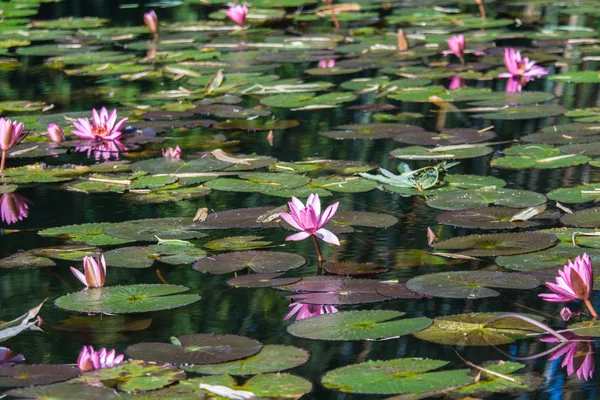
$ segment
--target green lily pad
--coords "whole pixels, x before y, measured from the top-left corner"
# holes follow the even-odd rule
[[[458,159],[464,159],[480,157],[487,155],[493,152],[492,147],[472,145],[472,147],[458,148],[446,150],[442,147],[439,149],[431,149],[420,146],[411,146],[397,149],[390,152],[390,156],[405,160],[435,160]]]
[[[597,71],[593,70],[586,70],[584,71],[576,71],[559,74],[554,74],[549,77],[550,80],[569,83],[600,83],[600,75]]]
[[[80,18],[72,17],[62,18],[53,20],[35,21],[32,22],[32,26],[36,28],[57,29],[62,29],[73,30],[97,28],[110,22],[110,20],[105,18],[91,17],[82,17]]]
[[[233,120],[219,122],[213,125],[214,128],[219,129],[237,129],[253,131],[258,130],[278,130],[289,129],[298,126],[300,123],[296,120],[276,120],[272,119],[266,120],[253,119],[249,120],[245,119],[235,119]]]
[[[134,171],[144,171],[153,174],[179,174],[188,173],[209,172],[225,168],[231,165],[231,163],[224,162],[211,157],[203,157],[203,158],[188,160],[190,161],[163,159],[152,159],[136,162],[131,165],[131,169]]]
[[[263,238],[260,236],[235,236],[214,240],[209,242],[204,245],[207,249],[222,251],[237,251],[250,250],[267,246],[273,242],[267,241],[259,241]]]
[[[122,198],[126,201],[137,204],[147,204],[171,202],[177,202],[185,200],[191,200],[205,196],[212,192],[211,190],[203,186],[189,187],[180,188],[177,184],[173,186],[168,186],[151,191],[148,193],[126,193]]]
[[[487,370],[503,375],[499,376],[484,372],[478,381],[455,390],[451,392],[461,395],[482,397],[491,393],[511,393],[515,392],[532,391],[538,389],[544,381],[543,377],[536,374],[529,373],[521,374],[514,374],[512,373],[525,367],[526,365],[514,362],[498,361],[496,362],[487,362],[481,366]],[[515,381],[506,379],[502,376],[507,376]]]
[[[431,324],[431,320],[425,317],[404,319],[389,321],[404,315],[404,313],[388,310],[375,310],[371,311],[349,311],[322,315],[311,318],[307,318],[296,322],[287,328],[288,332],[294,336],[311,339],[320,340],[373,340],[400,337],[424,329]]]
[[[194,334],[189,334],[171,338],[173,344],[161,343],[140,343],[128,346],[125,351],[127,355],[135,359],[156,362],[175,364],[200,365],[220,363],[242,359],[255,355],[261,350],[262,346],[260,342],[246,337],[234,335]]]
[[[585,202],[597,201],[600,196],[600,184],[586,184],[569,188],[560,188],[550,191],[547,195],[549,199],[558,201],[562,203],[572,204],[587,203]]]
[[[532,168],[547,169],[560,168],[584,164],[588,162],[589,158],[576,152],[565,152],[561,149],[550,147],[551,146],[527,144],[528,145],[514,146],[504,151],[504,157],[497,158],[491,161],[491,166],[498,168],[515,169]]]
[[[508,108],[501,111],[484,113],[471,115],[471,118],[479,118],[497,120],[520,120],[541,118],[545,118],[555,116],[562,115],[568,110],[560,106],[549,104],[541,104],[543,105],[527,106],[523,106]]]
[[[495,92],[486,95],[484,99],[469,102],[468,104],[473,107],[495,107],[514,106],[531,104],[544,103],[551,100],[555,97],[553,93],[543,92],[523,91],[521,92]]]
[[[231,191],[236,192],[259,192],[267,194],[273,191],[296,188],[302,186],[310,182],[310,179],[304,176],[294,174],[272,173],[254,173],[241,176],[244,180],[227,178],[220,178],[208,182],[204,185],[215,190]]]
[[[516,318],[508,318],[488,323],[493,318],[504,313],[484,313],[462,314],[434,318],[432,326],[413,335],[420,339],[440,344],[456,346],[484,346],[508,344],[526,338],[530,335],[540,333],[541,329]],[[534,315],[525,315],[541,322],[541,317]]]
[[[28,365],[6,366],[0,368],[0,387],[4,388],[17,387],[22,387],[38,385],[45,385],[65,381],[73,378],[80,374],[79,369],[73,366],[65,365],[48,365],[40,364],[38,365]]]
[[[66,400],[78,400],[82,399],[95,400],[115,400],[124,399],[123,394],[115,392],[115,390],[104,387],[96,387],[92,386],[66,383],[68,384],[47,385],[36,387],[32,387],[20,389],[15,389],[5,392],[12,397],[41,400],[57,399]]]
[[[394,268],[404,268],[418,266],[443,266],[461,263],[465,262],[467,260],[455,259],[449,259],[445,257],[437,256],[433,253],[428,252],[424,250],[412,249],[401,249],[394,252]]]
[[[566,214],[561,218],[561,222],[566,225],[570,226],[586,228],[593,228],[600,227],[600,208],[592,208],[576,211],[571,214]]]
[[[127,247],[111,250],[104,253],[107,265],[113,267],[136,268],[147,268],[152,266],[157,260],[165,263],[174,265],[185,264],[190,264],[207,256],[204,250],[191,246],[163,245],[155,245],[146,247]]]
[[[237,385],[235,381],[227,375],[221,375],[211,376],[185,381],[183,383],[192,387],[197,388],[200,383],[224,386],[237,390],[247,391],[252,392],[257,398],[288,399],[296,399],[301,397],[312,390],[312,384],[307,380],[291,374],[283,373],[275,374],[260,374],[253,377],[242,385]]]
[[[14,168],[8,168],[3,171],[3,177],[2,179],[4,183],[46,183],[66,181],[70,180],[89,172],[89,168],[85,166],[78,166],[68,165],[60,167],[51,167],[40,164],[35,164]]]
[[[136,392],[154,390],[162,388],[185,378],[184,372],[168,364],[159,365],[138,360],[132,360],[127,363],[121,364],[114,367],[96,370],[87,372],[73,382],[81,382],[90,385],[96,384],[100,382],[109,387],[114,387],[122,391],[129,392]]]
[[[507,183],[503,180],[495,177],[489,176],[485,176],[465,174],[446,174],[444,177],[444,181],[448,186],[463,189],[469,189],[485,187],[486,186],[500,188],[504,187]]]
[[[271,287],[289,285],[300,281],[303,277],[299,277],[277,278],[283,274],[280,272],[275,273],[266,273],[254,274],[243,276],[238,276],[227,281],[227,284],[234,287],[254,288],[261,287]]]
[[[427,200],[427,205],[436,209],[449,210],[462,210],[484,206],[493,205],[517,208],[524,208],[536,206],[545,203],[546,199],[544,195],[529,191],[491,187],[486,187],[477,189],[471,189],[463,191],[456,191],[439,194]]]
[[[183,240],[204,237],[208,235],[198,231],[199,227],[193,223],[191,218],[158,218],[154,219],[145,219],[129,221],[113,224],[104,228],[104,233],[111,236],[123,239],[145,241],[155,241],[157,236],[163,239],[178,239]]]
[[[203,374],[216,375],[224,374],[231,375],[241,375],[243,376],[279,372],[294,368],[307,362],[310,357],[309,353],[304,349],[292,346],[276,345],[265,345],[258,354],[241,360],[214,364],[191,366],[184,366],[183,369],[187,371]]]
[[[491,131],[480,132],[476,129],[467,128],[443,129],[440,133],[424,132],[401,133],[393,137],[396,142],[414,145],[427,146],[445,146],[461,144],[470,144],[474,143],[487,142],[492,140],[497,136],[495,132]]]
[[[264,251],[245,251],[243,252],[237,252],[221,254],[201,259],[194,263],[193,267],[196,271],[213,274],[224,274],[248,268],[257,273],[264,273],[283,272],[300,267],[305,264],[306,259],[299,255],[291,253]]]
[[[300,108],[309,107],[309,109],[315,109],[321,106],[329,108],[333,107],[337,105],[355,100],[357,96],[351,93],[345,92],[334,92],[317,96],[315,93],[296,93],[267,96],[261,100],[261,104],[272,107],[287,108],[299,109]]]
[[[529,276],[519,274],[494,271],[450,271],[446,272],[423,275],[410,279],[407,283],[407,288],[414,292],[436,297],[449,298],[474,299],[489,297],[496,297],[500,293],[488,287],[515,289],[532,289],[540,285],[540,281],[536,278]]]
[[[114,314],[146,312],[170,309],[187,305],[199,300],[200,296],[196,294],[176,294],[190,290],[186,286],[153,284],[141,284],[137,285],[119,286],[97,288],[69,294],[58,298],[55,303],[58,307],[73,311],[88,313]]]
[[[349,193],[357,193],[369,191],[377,187],[377,182],[354,176],[350,177],[334,176],[313,179],[310,183],[310,187],[321,188],[334,192]]]
[[[549,249],[527,254],[510,256],[503,256],[497,257],[495,261],[499,265],[512,270],[523,272],[527,272],[550,267],[562,268],[563,265],[566,265],[568,260],[572,260],[581,255],[583,249],[574,247],[570,244],[560,244]],[[600,265],[600,250],[592,249],[586,249],[585,252],[589,254],[593,265]]]
[[[540,225],[530,221],[510,221],[514,215],[523,210],[506,207],[481,207],[478,208],[450,211],[445,212],[436,216],[436,221],[440,224],[467,228],[480,229],[505,229],[526,228]]]
[[[443,371],[439,372],[429,372],[449,364],[447,361],[415,358],[406,358],[384,361],[369,361],[340,368],[327,372],[323,377],[321,381],[324,386],[330,389],[348,393],[374,394],[385,395],[408,393],[416,393],[438,391],[448,388],[465,385],[471,381],[468,369]]]
[[[512,255],[532,252],[542,250],[553,246],[557,240],[556,236],[551,234],[535,232],[525,232],[523,233],[512,233],[473,235],[457,237],[435,243],[434,246],[436,250],[462,250],[461,254],[472,256],[485,256]]]
[[[65,226],[53,228],[45,229],[38,232],[40,236],[58,237],[76,242],[80,242],[95,246],[123,244],[133,242],[134,240],[116,238],[108,235],[102,231],[109,226],[114,225],[111,223],[88,223],[86,224]]]
[[[335,127],[335,130],[326,132],[319,132],[320,135],[335,139],[360,139],[369,140],[389,138],[401,134],[408,134],[413,132],[418,133],[424,132],[424,129],[418,126],[402,124],[378,123],[371,123],[369,124],[354,124],[342,125]]]

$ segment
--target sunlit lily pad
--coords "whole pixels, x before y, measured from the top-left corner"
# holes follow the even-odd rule
[[[363,139],[368,140],[389,138],[401,134],[408,134],[413,132],[418,133],[424,132],[424,129],[418,126],[402,124],[374,123],[370,124],[356,124],[342,125],[335,127],[335,130],[326,132],[320,132],[320,135],[336,139]]]
[[[492,140],[496,137],[496,133],[492,131],[479,132],[477,129],[463,128],[459,128],[455,129],[445,129],[439,133],[425,132],[418,132],[404,133],[394,136],[394,140],[401,143],[424,146],[443,146],[472,143],[487,142]]]
[[[350,177],[334,176],[327,177],[313,179],[310,183],[310,187],[323,188],[334,192],[349,193],[357,193],[369,191],[377,187],[377,182],[354,176]]]
[[[497,168],[515,169],[534,168],[547,169],[569,167],[584,164],[588,162],[589,158],[577,152],[570,152],[566,154],[560,150],[549,146],[528,144],[526,145],[514,146],[504,151],[504,157],[500,157],[492,160],[491,165]]]
[[[232,164],[209,157],[202,158],[185,161],[180,160],[176,161],[167,159],[152,159],[136,162],[131,165],[131,169],[135,171],[143,171],[154,174],[176,174],[206,172],[210,172],[216,170],[220,170]]]
[[[446,298],[454,298],[475,299],[489,297],[496,297],[500,293],[488,287],[515,289],[532,289],[540,285],[540,281],[530,276],[518,275],[514,273],[507,273],[495,271],[450,271],[446,272],[423,275],[410,279],[407,283],[407,288],[412,291],[430,296]]]
[[[450,149],[446,150],[442,147],[439,149],[431,149],[420,146],[411,146],[397,149],[390,152],[390,156],[405,160],[434,160],[457,159],[464,159],[480,157],[487,155],[493,152],[492,147],[474,145],[471,147]]]
[[[260,374],[278,372],[294,368],[307,362],[310,357],[309,353],[305,350],[297,347],[280,345],[267,345],[262,348],[258,354],[241,360],[209,365],[185,366],[182,368],[187,371],[203,374],[216,375],[224,374],[233,375],[243,375],[243,376]]]
[[[259,192],[267,194],[272,191],[296,188],[305,185],[311,180],[304,176],[293,174],[271,173],[253,173],[240,176],[245,179],[220,178],[206,183],[205,186],[214,190],[218,190],[238,192]]]
[[[501,111],[471,115],[472,118],[479,118],[497,120],[520,120],[540,118],[545,118],[564,114],[568,110],[560,106],[551,104],[541,104],[543,105],[527,106],[523,106],[508,108]]]
[[[104,233],[111,236],[123,239],[145,241],[155,241],[157,236],[162,239],[178,239],[183,240],[203,237],[207,235],[198,231],[199,228],[193,224],[191,218],[159,218],[155,219],[145,219],[129,221],[113,224],[104,228]]]
[[[303,378],[287,373],[277,373],[273,374],[258,374],[247,381],[242,385],[238,385],[234,379],[227,375],[221,375],[209,376],[183,381],[181,385],[197,390],[199,383],[224,386],[236,390],[249,391],[259,398],[280,399],[296,399],[301,397],[312,390],[312,386],[311,382]]]
[[[165,245],[160,244],[146,247],[126,247],[110,250],[104,253],[106,260],[108,266],[130,268],[146,268],[151,267],[157,261],[173,265],[190,264],[206,256],[206,252],[199,248],[192,246]]]
[[[449,259],[445,257],[437,256],[433,253],[428,252],[424,250],[414,249],[400,249],[394,252],[394,258],[395,268],[404,268],[418,266],[445,266],[465,262],[465,260],[457,259]]]
[[[55,303],[58,307],[73,311],[89,313],[115,314],[145,312],[170,309],[187,305],[197,301],[201,298],[196,294],[177,294],[190,290],[186,287],[174,285],[148,284],[138,284],[140,285],[118,286],[96,288],[69,294],[58,298]]]
[[[254,274],[243,276],[239,276],[226,281],[230,286],[237,287],[251,288],[262,287],[270,287],[288,285],[295,283],[301,280],[301,277],[297,277],[277,278],[283,274],[280,272],[276,273],[266,273]]]
[[[452,370],[437,372],[429,372],[447,365],[448,361],[414,358],[404,358],[385,361],[369,361],[340,368],[327,372],[323,377],[321,381],[324,386],[331,389],[348,393],[375,394],[384,395],[440,391],[446,388],[458,387],[466,384],[471,381],[468,369]]]
[[[600,196],[600,184],[596,184],[592,183],[568,188],[560,188],[550,191],[547,195],[549,199],[558,201],[562,203],[573,204],[584,203],[593,201],[597,201]]]
[[[6,388],[13,387],[22,387],[38,385],[45,385],[65,381],[78,376],[80,372],[77,367],[66,365],[46,365],[41,364],[37,365],[28,365],[6,366],[0,368],[0,387]]]
[[[39,235],[44,236],[52,236],[70,240],[77,242],[82,242],[91,245],[101,246],[104,245],[115,245],[127,243],[134,241],[129,239],[122,239],[106,235],[103,231],[105,228],[112,225],[111,223],[88,223],[86,224],[65,226],[46,229],[38,232]]]
[[[128,346],[125,351],[127,355],[135,359],[156,362],[161,362],[174,364],[199,365],[221,363],[246,358],[256,354],[261,350],[262,344],[255,340],[241,336],[233,335],[193,334],[172,337],[172,344],[162,343],[140,343]]]
[[[67,29],[72,30],[96,28],[108,23],[109,19],[104,18],[92,17],[84,17],[80,18],[72,17],[63,18],[52,20],[36,21],[32,22],[32,26],[36,28],[59,29]]]
[[[89,168],[85,166],[79,166],[67,165],[60,167],[51,167],[40,164],[34,164],[21,167],[12,168],[8,168],[3,171],[3,182],[8,183],[43,183],[67,181],[89,172]]]
[[[464,174],[446,174],[443,181],[451,187],[466,189],[479,188],[487,186],[493,186],[497,188],[502,188],[507,184],[504,180],[491,176],[487,176]]]
[[[295,109],[304,108],[312,109],[319,108],[330,108],[340,104],[355,100],[357,96],[348,92],[333,92],[328,94],[318,95],[314,93],[297,93],[268,96],[261,100],[261,104],[272,107],[287,108],[291,108]]]
[[[306,261],[304,257],[293,253],[258,251],[246,251],[244,252],[238,252],[222,254],[205,258],[194,263],[193,267],[196,271],[213,274],[225,274],[247,268],[249,268],[255,272],[260,273],[284,272],[304,265]]]
[[[435,243],[434,246],[436,250],[462,250],[462,254],[473,256],[483,256],[512,255],[533,252],[548,248],[554,245],[557,240],[556,236],[551,234],[535,232],[525,232],[523,233],[513,233],[473,235],[457,237]]]
[[[564,265],[566,265],[568,260],[572,260],[583,253],[580,247],[575,247],[570,244],[560,244],[549,249],[527,254],[510,256],[503,256],[497,257],[495,261],[499,265],[516,271],[527,272],[550,267],[555,267],[560,268]],[[585,252],[589,254],[593,265],[600,265],[600,250],[592,249],[585,249]]]
[[[67,384],[46,385],[42,386],[11,390],[7,392],[10,396],[20,398],[42,400],[50,399],[73,400],[87,399],[90,400],[116,400],[123,399],[123,394],[119,393],[112,389],[103,386],[99,387],[85,385],[65,383]]]
[[[436,217],[436,221],[441,224],[467,228],[482,229],[506,229],[525,228],[537,226],[537,223],[530,221],[518,221],[520,220],[511,221],[512,217],[523,210],[506,207],[482,207],[477,208],[443,212]]]
[[[600,208],[591,208],[574,212],[573,214],[566,214],[561,218],[561,222],[566,225],[570,226],[588,228],[595,228],[600,227]]]
[[[270,119],[266,120],[252,119],[251,120],[245,119],[234,119],[214,124],[213,127],[217,129],[236,129],[253,131],[260,130],[276,130],[289,129],[298,126],[299,122],[296,120],[282,120]]]
[[[427,200],[427,204],[431,207],[444,210],[462,210],[489,205],[493,205],[517,208],[524,208],[536,206],[545,203],[546,199],[544,195],[529,191],[491,187],[484,187],[484,188],[442,193]]]
[[[516,318],[509,318],[487,323],[493,318],[502,314],[498,313],[484,313],[462,314],[435,318],[432,325],[428,328],[414,334],[417,338],[436,343],[455,346],[484,346],[508,344],[527,337],[532,334],[540,333],[541,329]],[[533,315],[526,315],[541,322],[541,317]]]
[[[290,334],[299,337],[318,340],[373,340],[403,336],[427,328],[431,323],[431,319],[424,317],[395,320],[404,315],[404,313],[388,310],[374,310],[370,311],[349,311],[322,315],[301,320],[286,328]]]
[[[250,250],[267,246],[273,242],[267,241],[261,241],[262,237],[260,236],[235,236],[213,240],[203,245],[210,250],[226,251],[237,251]]]
[[[499,376],[488,373],[482,373],[481,377],[478,381],[455,390],[452,392],[461,395],[480,396],[481,397],[491,393],[508,393],[537,390],[544,380],[542,376],[530,373],[520,374],[512,373],[525,367],[526,365],[514,362],[500,361],[497,362],[487,362],[481,366],[487,371],[491,371],[503,375]],[[507,375],[511,380],[505,378]]]

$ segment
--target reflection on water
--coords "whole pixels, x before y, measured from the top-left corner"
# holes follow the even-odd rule
[[[8,225],[21,221],[29,216],[29,206],[32,202],[27,197],[14,193],[5,193],[0,196],[0,217],[3,222]]]

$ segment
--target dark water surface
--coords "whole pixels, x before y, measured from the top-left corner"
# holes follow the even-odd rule
[[[382,342],[324,342],[296,338],[285,332],[290,321],[282,321],[289,308],[285,293],[271,289],[233,289],[225,283],[232,275],[220,276],[201,274],[186,266],[159,265],[148,269],[109,268],[107,284],[160,283],[158,271],[169,284],[184,284],[203,297],[200,301],[188,306],[132,318],[152,318],[152,325],[143,331],[116,333],[81,333],[56,330],[54,324],[73,315],[54,306],[54,298],[80,289],[80,284],[68,270],[72,262],[57,261],[56,268],[0,270],[0,319],[8,320],[48,299],[41,313],[46,322],[45,333],[25,332],[4,344],[14,351],[23,354],[29,363],[74,363],[83,344],[116,349],[121,352],[130,344],[145,341],[168,342],[171,336],[194,333],[237,334],[250,337],[267,344],[287,344],[302,347],[312,352],[310,362],[291,371],[314,382],[314,391],[303,398],[322,399],[363,398],[327,390],[317,382],[324,373],[335,368],[368,360],[382,360],[403,357],[426,357],[451,361],[452,368],[465,368],[455,352],[475,364],[506,358],[491,347],[453,348],[419,340],[410,335]],[[29,218],[8,228],[22,231],[0,236],[0,258],[21,250],[63,244],[59,239],[39,237],[36,232],[40,228],[95,222],[115,222],[145,218],[192,216],[199,207],[206,207],[211,212],[235,208],[285,204],[286,199],[264,195],[215,191],[201,199],[154,205],[135,205],[122,201],[120,194],[88,194],[65,191],[52,184],[21,188],[18,192],[32,200]],[[298,119],[301,125],[292,129],[277,131],[273,146],[269,146],[265,132],[225,133],[228,137],[240,140],[238,153],[272,156],[284,161],[296,161],[309,157],[366,161],[394,170],[399,162],[388,157],[389,152],[399,146],[391,140],[332,140],[317,134],[341,124],[371,121],[369,114],[340,108],[306,112],[274,111],[278,119]],[[344,235],[345,243],[338,249],[324,244],[324,256],[344,261],[373,262],[393,268],[397,249],[427,249],[425,232],[441,211],[428,207],[421,197],[406,198],[374,190],[353,195],[339,193],[323,202],[341,201],[340,209],[389,213],[399,218],[399,223],[388,229],[360,229],[359,233]],[[24,65],[15,71],[0,72],[0,100],[20,99],[43,100],[56,105],[55,111],[86,111],[110,103],[101,103],[85,88],[102,85],[103,79],[67,77],[59,71],[42,67],[43,57],[20,57]],[[557,316],[559,305],[544,302],[536,296],[547,289],[541,288],[527,291],[500,290],[500,297],[473,301],[441,299],[398,300],[372,305],[344,306],[339,309],[384,309],[404,311],[410,317],[426,316],[433,317],[471,312],[526,312],[524,306]],[[462,161],[452,172],[495,176],[506,180],[509,187],[546,193],[551,189],[598,181],[600,171],[587,166],[550,170],[499,171],[489,166],[490,157]],[[596,379],[586,382],[567,376],[559,361],[543,359],[527,362],[526,371],[541,373],[547,379],[538,392],[528,395],[516,394],[514,398],[559,399],[595,399],[600,387]],[[118,7],[128,1],[71,1],[42,5],[39,18],[50,19],[67,15],[111,17],[114,26],[139,25],[146,7],[123,9]],[[258,234],[273,242],[272,249],[295,252],[309,258],[308,264],[289,275],[307,275],[316,272],[316,260],[311,242],[284,242],[288,231],[266,230]],[[571,85],[553,102],[573,108],[597,105],[598,85]],[[501,141],[516,138],[561,120],[549,118],[530,121],[496,121],[495,129]],[[157,9],[162,22],[206,18],[210,8],[186,4],[177,7]],[[449,269],[424,266],[392,269],[378,278],[405,281],[414,276]],[[418,103],[406,104],[390,101],[399,107],[398,111],[422,112],[425,116],[420,122],[428,129],[436,125],[433,105]],[[525,356],[548,349],[546,345],[535,340],[522,340],[503,349],[515,355]],[[315,67],[312,63],[283,66],[272,72],[285,78],[302,76],[303,69]],[[465,121],[450,117],[447,126],[484,128],[483,120]],[[558,85],[543,79],[530,84],[529,90],[556,91]],[[254,233],[234,230],[211,233],[210,238],[194,241],[199,245],[219,237]],[[60,162],[94,163],[79,152],[60,157]],[[440,230],[444,238],[473,232],[446,227]],[[495,268],[493,264],[460,264],[460,270]],[[370,77],[369,71],[341,78],[318,78],[339,83],[354,77]],[[160,89],[156,83],[122,83],[154,91]],[[160,146],[148,146],[152,151],[146,156],[156,156]],[[365,95],[352,104],[368,103],[371,99]],[[165,88],[178,86],[178,82],[167,82]],[[429,164],[411,162],[414,168]],[[491,87],[498,82],[477,83]],[[255,106],[255,100],[248,100],[247,106]],[[562,321],[555,319],[550,323],[560,325]],[[167,142],[172,145],[180,142],[176,139]],[[497,145],[495,157],[503,148]],[[193,131],[186,140],[194,140]],[[588,26],[597,26],[594,19]],[[512,398],[509,394],[497,398]]]

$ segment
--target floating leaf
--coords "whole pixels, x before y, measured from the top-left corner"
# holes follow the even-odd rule
[[[528,221],[512,221],[513,216],[520,211],[517,209],[506,207],[482,207],[478,208],[452,211],[445,212],[436,216],[436,221],[441,224],[467,228],[484,229],[505,229],[526,228],[536,226],[539,224]]]
[[[424,146],[445,146],[461,144],[468,144],[473,143],[488,142],[496,137],[496,133],[492,131],[479,132],[478,130],[469,128],[458,128],[456,129],[447,129],[443,130],[439,133],[423,132],[402,133],[394,136],[394,140],[401,143]]]
[[[0,387],[6,388],[11,387],[22,387],[38,385],[45,385],[65,381],[78,376],[80,372],[77,367],[66,365],[47,365],[42,364],[38,365],[28,365],[6,366],[0,368]]]
[[[174,344],[160,343],[140,343],[128,346],[125,351],[127,355],[135,359],[149,361],[176,364],[199,365],[221,363],[249,357],[259,352],[263,345],[255,340],[241,336],[233,335],[191,334],[178,336],[172,339]]]
[[[112,314],[145,312],[170,309],[187,305],[199,300],[200,296],[193,294],[176,294],[190,290],[185,286],[153,284],[137,284],[139,285],[118,286],[97,288],[69,294],[58,298],[55,303],[58,307],[73,311],[92,313]]]
[[[535,206],[545,203],[546,199],[544,195],[529,191],[491,187],[486,187],[477,189],[471,189],[464,191],[442,193],[427,200],[427,204],[431,207],[444,210],[461,210],[489,205],[491,204],[499,206],[518,208],[523,208]]]
[[[336,139],[364,139],[368,140],[388,138],[401,134],[408,134],[413,132],[417,134],[424,132],[424,129],[418,126],[401,124],[377,123],[373,123],[369,124],[353,124],[336,126],[335,131],[325,132],[320,132],[320,135]]]
[[[52,326],[55,329],[63,331],[82,332],[108,333],[121,332],[129,332],[145,330],[151,325],[153,319],[134,319],[128,316],[104,316],[100,317],[88,316],[74,316],[57,323]]]
[[[514,362],[499,361],[495,362],[487,362],[482,366],[485,370],[501,374],[502,376],[495,375],[484,371],[481,372],[481,377],[478,381],[455,390],[451,392],[462,395],[479,396],[483,396],[490,393],[507,393],[527,391],[532,391],[538,389],[545,379],[537,374],[528,373],[524,374],[514,374],[512,373],[521,369],[526,365]]]
[[[290,334],[299,337],[318,340],[373,340],[400,337],[424,329],[431,324],[431,320],[425,317],[393,320],[405,314],[398,311],[375,310],[373,311],[349,311],[322,315],[298,321],[286,328]]]
[[[570,244],[560,244],[552,248],[532,253],[510,256],[502,256],[496,258],[496,264],[512,270],[524,272],[534,271],[539,269],[551,267],[562,268],[563,265],[566,265],[568,260],[574,259],[582,254],[582,248],[574,247]],[[593,265],[600,265],[600,250],[592,249],[585,249],[585,252],[589,254]]]
[[[487,155],[493,152],[493,148],[481,145],[473,145],[470,147],[459,148],[444,150],[429,149],[421,146],[411,146],[397,149],[390,152],[390,156],[405,160],[434,160],[457,159],[464,159],[480,157]]]
[[[377,264],[373,263],[362,263],[354,262],[348,261],[350,262],[326,262],[323,267],[328,272],[332,274],[341,275],[358,275],[377,274],[382,273],[388,270]]]
[[[550,191],[547,195],[549,199],[558,201],[562,203],[575,204],[596,201],[600,196],[600,184],[587,184],[568,188],[560,188]]]
[[[326,305],[359,304],[377,302],[388,300],[388,298],[380,295],[377,291],[381,283],[373,280],[359,279],[338,279],[315,280],[311,282],[303,280],[298,283],[285,287],[285,290],[300,292],[305,292],[288,296],[295,301],[307,304]]]
[[[306,259],[299,255],[291,253],[264,251],[247,251],[242,252],[227,253],[205,258],[194,263],[193,267],[196,271],[213,274],[224,274],[240,270],[245,268],[249,268],[255,272],[260,273],[284,272],[305,265]]]
[[[277,278],[283,274],[279,272],[280,273],[262,273],[236,277],[229,280],[227,282],[230,286],[237,287],[251,288],[264,287],[270,287],[288,285],[295,283],[301,280],[303,278],[299,277]]]
[[[434,246],[436,250],[463,250],[461,254],[472,256],[485,256],[508,255],[520,254],[537,251],[553,246],[557,239],[554,235],[545,233],[533,232],[526,232],[524,233],[514,233],[473,235],[458,237],[435,243]]]
[[[104,233],[111,236],[123,239],[146,241],[155,241],[157,235],[162,239],[178,239],[183,240],[203,237],[208,235],[198,231],[198,226],[193,223],[190,218],[158,218],[154,219],[145,219],[129,221],[109,225],[104,229]]]
[[[572,214],[566,214],[561,218],[561,222],[566,225],[570,226],[588,228],[593,228],[600,227],[600,208],[592,208],[576,211]]]
[[[104,387],[95,387],[86,385],[72,384],[68,383],[66,384],[46,385],[42,386],[11,390],[5,393],[13,397],[39,400],[44,399],[79,400],[83,399],[92,400],[116,400],[123,399],[123,395],[111,389]]]
[[[545,118],[564,114],[567,110],[564,108],[557,105],[549,104],[541,104],[543,105],[513,107],[505,109],[501,111],[471,115],[472,118],[480,118],[496,120],[520,120],[541,118]]]
[[[108,235],[103,232],[104,229],[112,225],[112,223],[89,223],[85,224],[65,226],[46,229],[39,231],[38,234],[42,236],[55,236],[77,242],[82,242],[87,244],[96,246],[109,245],[115,245],[127,243],[134,241],[134,240],[116,238]]]

